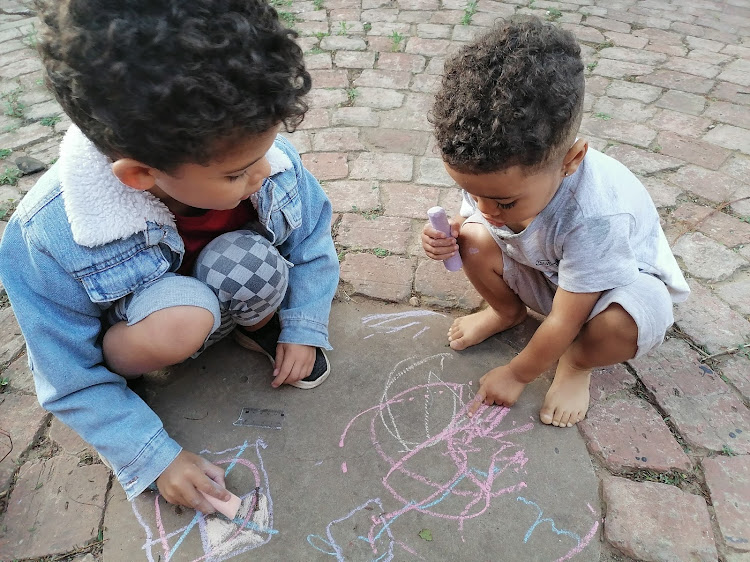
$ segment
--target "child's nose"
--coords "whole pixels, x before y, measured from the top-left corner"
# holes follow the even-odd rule
[[[497,205],[494,201],[482,198],[477,198],[477,207],[481,213],[486,214],[493,214],[497,209]]]

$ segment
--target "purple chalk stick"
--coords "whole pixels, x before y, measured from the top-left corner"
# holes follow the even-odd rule
[[[445,210],[441,206],[436,206],[429,209],[427,213],[431,225],[436,229],[451,237],[450,227]],[[455,255],[447,259],[443,262],[446,269],[450,271],[457,271],[462,268],[462,261],[460,256],[457,252]]]

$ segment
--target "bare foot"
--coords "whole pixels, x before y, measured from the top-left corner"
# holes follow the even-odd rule
[[[561,362],[558,366],[554,379],[547,393],[542,407],[540,411],[540,420],[545,424],[549,424],[560,427],[571,427],[584,419],[589,405],[589,388],[591,371],[582,371],[566,366]]]
[[[458,318],[454,321],[448,332],[448,339],[453,350],[462,350],[479,343],[491,336],[520,324],[527,316],[526,309],[516,316],[510,317],[500,316],[493,308],[489,307],[476,313]]]

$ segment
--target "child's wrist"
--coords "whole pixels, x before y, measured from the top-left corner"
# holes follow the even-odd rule
[[[519,365],[513,360],[507,364],[507,368],[511,373],[516,381],[523,384],[528,384],[535,380],[540,374],[532,370],[526,369]]]

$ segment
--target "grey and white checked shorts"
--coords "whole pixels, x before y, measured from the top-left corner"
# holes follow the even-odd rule
[[[131,326],[156,311],[175,306],[196,306],[210,310],[215,317],[212,332],[196,356],[206,348],[229,334],[236,325],[253,326],[277,309],[283,300],[287,289],[289,264],[269,241],[255,231],[242,230],[225,233],[211,241],[200,253],[195,264],[192,278],[170,273],[117,301],[107,314],[110,322],[126,321]]]

